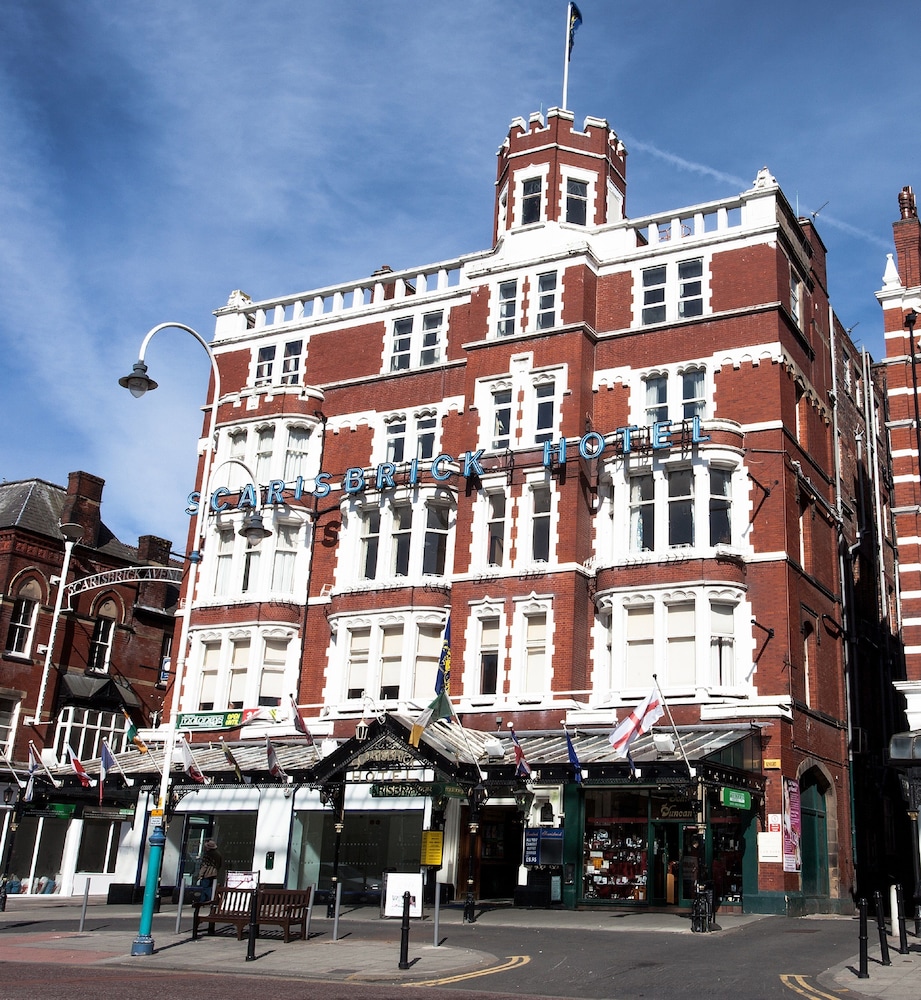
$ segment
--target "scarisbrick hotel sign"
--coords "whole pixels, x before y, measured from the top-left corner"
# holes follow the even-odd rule
[[[367,490],[382,490],[396,487],[398,474],[402,479],[403,469],[392,462],[384,462],[369,470],[361,467],[347,468],[340,481],[334,483],[332,473],[319,471],[308,488],[309,481],[298,475],[292,487],[282,480],[271,480],[264,488],[250,483],[235,491],[223,485],[213,490],[208,500],[210,511],[217,513],[232,510],[284,504],[290,500],[296,502],[308,495],[321,500],[335,489],[347,494],[359,494]],[[672,420],[659,421],[649,426],[632,425],[620,427],[607,436],[592,430],[578,439],[562,438],[544,443],[542,464],[546,468],[563,466],[576,455],[585,460],[599,459],[607,453],[613,457],[668,450],[676,444],[695,444],[709,440],[709,435],[701,435],[700,418],[696,416],[679,424],[679,430],[674,433]],[[441,454],[426,463],[414,458],[408,465],[408,486],[415,486],[428,479],[435,482],[446,482],[457,474],[467,479],[483,477],[487,471],[481,464],[485,449],[476,449],[457,457]],[[201,493],[195,490],[188,495],[186,512],[191,515],[197,514]],[[266,491],[261,503],[258,493]]]

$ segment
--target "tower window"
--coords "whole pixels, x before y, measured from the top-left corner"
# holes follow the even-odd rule
[[[539,222],[541,217],[541,193],[542,183],[540,178],[534,178],[523,181],[522,213],[522,225],[526,225]]]
[[[567,184],[566,213],[566,221],[572,224],[586,226],[587,216],[588,186],[586,181],[568,179]]]

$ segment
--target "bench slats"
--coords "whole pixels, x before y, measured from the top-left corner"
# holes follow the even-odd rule
[[[196,904],[193,919],[193,940],[197,940],[199,923],[208,923],[208,935],[214,935],[216,924],[227,924],[237,927],[237,940],[242,940],[243,931],[250,923],[254,893],[259,892],[259,903],[256,926],[257,936],[261,923],[281,926],[285,943],[291,939],[291,927],[299,928],[300,939],[306,939],[306,922],[310,900],[311,890],[229,888],[219,886],[206,914],[201,914],[201,904]]]

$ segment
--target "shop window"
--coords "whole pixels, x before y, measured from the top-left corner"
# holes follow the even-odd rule
[[[116,869],[121,821],[89,818],[83,820],[83,826],[76,864],[75,871],[79,873],[113,873]]]

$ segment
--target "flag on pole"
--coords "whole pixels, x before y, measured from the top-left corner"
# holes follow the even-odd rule
[[[180,742],[183,764],[183,768],[186,774],[196,782],[202,784],[207,784],[205,776],[198,766],[194,758],[189,742],[184,737]]]
[[[314,740],[299,711],[294,695],[290,695],[291,707],[293,715],[293,720],[295,728],[305,739],[308,745],[314,745]]]
[[[245,779],[239,764],[229,746],[221,738],[221,746],[226,760],[233,770],[237,781],[243,783]]]
[[[269,737],[266,737],[266,747],[268,767],[271,776],[277,779],[283,780],[287,780],[288,776],[282,767],[279,761],[274,747]]]
[[[29,741],[30,758],[29,767],[31,775],[33,766],[33,758],[36,763],[36,769],[42,771],[55,789],[61,787],[61,783],[56,780],[39,754],[36,750],[33,742]]]
[[[582,783],[582,775],[581,764],[568,731],[564,728],[564,732],[566,740],[569,761],[573,765],[575,774],[574,779],[576,783]]]
[[[123,714],[128,723],[128,727],[126,735],[128,741],[136,747],[140,753],[148,753],[148,747],[139,736],[137,728],[126,711],[123,708]]]
[[[570,57],[574,42],[575,33],[577,29],[582,23],[582,16],[580,11],[575,3],[569,3],[568,33],[568,57]]]
[[[628,752],[630,745],[636,737],[649,731],[652,727],[662,716],[664,712],[657,688],[653,688],[639,707],[630,712],[611,733],[609,737],[610,742],[617,756],[629,756]]]
[[[108,774],[113,768],[117,768],[117,763],[108,746],[104,739],[102,745],[100,761],[99,798],[99,803],[102,804],[103,796],[104,783]]]
[[[435,698],[423,712],[416,719],[412,727],[409,739],[410,746],[418,747],[421,736],[424,731],[430,724],[438,719],[451,719],[454,715],[450,700],[450,679],[451,657],[450,634],[450,614],[446,622],[444,636],[435,683]]]
[[[531,768],[527,761],[523,750],[510,723],[509,725],[511,738],[513,743],[516,767],[515,773],[516,777],[526,778],[530,776],[531,772]]]
[[[83,787],[88,788],[95,784],[86,771],[82,763],[75,754],[72,748],[68,744],[67,751],[71,766],[74,771],[77,775]]]
[[[29,755],[28,774],[26,786],[23,798],[23,802],[32,802],[34,794],[34,779],[35,775],[41,768],[41,763],[33,744],[30,740],[29,745]]]

